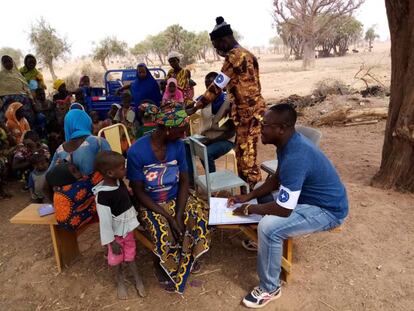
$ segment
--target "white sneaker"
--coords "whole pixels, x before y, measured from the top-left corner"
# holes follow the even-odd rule
[[[250,308],[254,308],[256,309],[264,307],[267,304],[273,300],[275,300],[281,296],[281,289],[280,285],[277,289],[271,292],[267,292],[259,287],[255,287],[243,300],[243,304],[247,307]]]

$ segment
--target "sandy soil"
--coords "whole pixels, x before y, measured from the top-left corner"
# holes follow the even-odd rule
[[[334,163],[346,185],[350,201],[350,215],[340,233],[323,232],[294,239],[294,257],[292,281],[284,285],[282,298],[268,306],[266,310],[414,310],[414,254],[412,249],[414,232],[414,216],[411,211],[414,204],[414,196],[370,187],[370,180],[379,167],[385,125],[384,121],[377,124],[353,127],[320,128],[323,134],[321,147]],[[62,273],[58,274],[54,260],[48,228],[40,226],[12,225],[8,220],[30,202],[28,196],[19,191],[20,184],[12,183],[14,199],[0,202],[3,217],[0,220],[2,231],[0,245],[0,310],[229,310],[243,310],[239,300],[258,282],[256,271],[256,254],[245,251],[239,244],[243,236],[235,231],[216,231],[213,236],[212,248],[204,257],[203,274],[191,277],[184,296],[167,294],[157,284],[153,275],[150,253],[139,244],[137,262],[149,294],[145,299],[138,297],[130,284],[128,301],[117,301],[113,276],[106,263],[103,249],[100,245],[98,227],[92,225],[79,239],[82,256]],[[302,95],[309,93],[314,83],[328,75],[342,79],[350,84],[359,65],[359,56],[352,55],[344,58],[318,61],[318,70],[310,72],[297,71],[301,63],[272,62],[272,56],[261,57],[263,90],[267,99],[285,96],[295,93]],[[260,145],[259,150],[259,161],[274,158],[274,147]],[[385,80],[389,79],[389,61],[388,56],[378,68]],[[382,59],[382,51],[370,57]]]

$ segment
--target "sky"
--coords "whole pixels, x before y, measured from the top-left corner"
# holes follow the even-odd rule
[[[8,0],[2,2],[2,9],[9,14],[2,14],[0,21],[0,47],[6,46],[21,49],[23,53],[33,52],[28,39],[28,33],[31,25],[42,17],[54,27],[58,33],[66,37],[71,46],[71,56],[90,55],[94,43],[108,36],[115,36],[132,46],[151,34],[156,34],[172,24],[179,24],[189,31],[211,31],[215,24],[215,18],[222,15],[227,22],[243,36],[242,44],[249,47],[268,45],[269,39],[274,36],[276,32],[271,14],[272,10],[272,0],[211,0],[207,1],[187,0],[177,0],[173,1],[153,0],[146,1],[138,0],[100,0],[73,0],[60,2],[49,0],[30,1],[26,0]],[[354,14],[364,25],[365,29],[375,24],[381,40],[387,40],[389,36],[384,0],[366,0],[362,7]]]

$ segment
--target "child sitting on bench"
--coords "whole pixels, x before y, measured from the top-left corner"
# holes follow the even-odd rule
[[[108,265],[116,267],[117,281],[117,293],[119,299],[127,299],[127,291],[122,270],[122,263],[125,262],[131,270],[135,279],[135,285],[138,292],[141,297],[145,297],[145,290],[140,276],[135,265],[136,245],[133,232],[139,225],[137,218],[137,213],[132,203],[128,189],[123,181],[125,174],[125,158],[119,153],[112,151],[102,151],[96,156],[95,166],[96,170],[102,174],[105,179],[93,188],[95,196],[98,214],[100,222],[100,232],[102,245],[108,245]]]

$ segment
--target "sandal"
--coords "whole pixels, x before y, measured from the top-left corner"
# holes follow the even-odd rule
[[[257,252],[258,248],[258,247],[257,243],[251,240],[243,240],[241,244],[242,244],[243,248],[244,248],[249,251],[256,252]]]

